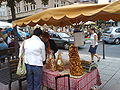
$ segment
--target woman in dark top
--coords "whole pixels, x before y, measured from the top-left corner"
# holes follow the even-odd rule
[[[48,32],[44,32],[42,35],[42,39],[45,45],[46,51],[46,55],[49,55],[51,52],[53,54],[54,58],[56,58],[55,55],[55,54],[58,50],[57,46],[54,40],[50,39],[50,36]]]

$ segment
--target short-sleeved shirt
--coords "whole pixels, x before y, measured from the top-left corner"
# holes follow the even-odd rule
[[[96,35],[97,37],[97,34],[95,32],[93,35],[92,33],[90,37],[91,43],[91,45],[94,45],[94,42],[96,46],[97,45],[98,45],[97,39],[95,42],[94,37]]]
[[[30,65],[39,66],[43,66],[43,61],[45,61],[45,45],[44,44],[38,36],[34,35],[32,37],[24,41],[23,45],[24,47],[25,57],[24,55],[25,61],[25,63]],[[21,47],[20,50],[21,52]]]

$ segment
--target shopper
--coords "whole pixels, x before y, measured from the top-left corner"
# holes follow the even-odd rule
[[[94,62],[94,56],[96,56],[98,60],[97,59],[98,63],[100,61],[100,57],[96,54],[96,52],[98,45],[98,37],[96,33],[95,32],[95,28],[91,28],[89,31],[91,35],[90,37],[91,43],[89,50],[89,51],[91,54],[91,62]]]
[[[23,42],[20,48],[20,52],[19,56],[20,58],[23,53],[25,54],[24,59],[25,57],[25,61],[27,73],[27,90],[41,90],[42,80],[42,75],[43,61],[45,61],[45,46],[43,42],[41,41],[40,37],[42,33],[41,29],[40,28],[36,28],[33,33],[33,36],[32,37],[28,39]]]
[[[4,49],[8,48],[8,46],[4,41],[2,37],[0,37],[0,50],[4,50]],[[1,63],[3,63],[5,62],[5,59],[6,55],[2,56],[0,56],[1,61],[0,59]]]

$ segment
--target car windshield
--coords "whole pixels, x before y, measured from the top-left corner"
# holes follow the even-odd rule
[[[111,28],[107,28],[102,32],[105,33],[111,33],[113,29]]]
[[[65,33],[64,33],[59,33],[59,36],[65,38],[71,37],[67,34]]]

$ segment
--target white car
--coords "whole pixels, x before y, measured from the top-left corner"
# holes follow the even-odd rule
[[[120,27],[110,27],[105,29],[104,30],[102,36],[103,41],[108,42],[106,43],[111,43],[120,44]]]

